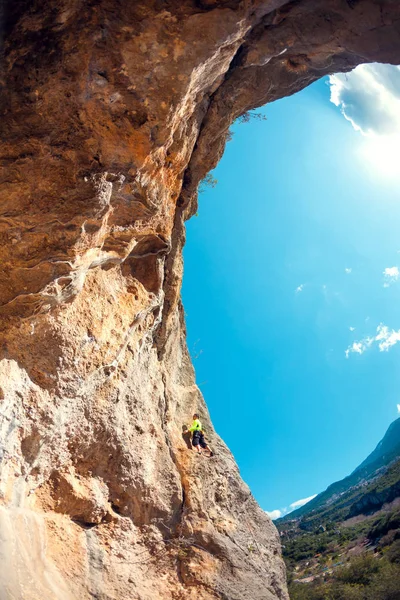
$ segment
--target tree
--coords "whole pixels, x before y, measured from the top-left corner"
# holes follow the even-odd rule
[[[199,193],[203,193],[206,189],[210,188],[214,188],[217,185],[218,181],[211,173],[208,173],[201,181],[199,185]]]
[[[239,116],[237,120],[239,124],[248,123],[252,120],[264,121],[268,120],[266,116],[259,112],[253,111],[246,111],[246,112]]]

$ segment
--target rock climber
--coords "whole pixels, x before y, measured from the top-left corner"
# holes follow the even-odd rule
[[[204,450],[208,451],[208,456],[211,457],[215,455],[207,444],[205,440],[204,434],[201,423],[199,419],[199,415],[195,413],[193,416],[193,420],[192,425],[187,430],[192,433],[192,445],[198,454],[201,455]]]

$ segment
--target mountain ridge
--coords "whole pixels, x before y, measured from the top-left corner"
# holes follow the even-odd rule
[[[395,452],[400,455],[400,417],[390,424],[384,436],[373,451],[353,472],[354,473],[372,463],[380,458],[384,458],[387,452],[389,454]]]
[[[308,504],[276,522],[283,544],[283,553],[288,572],[289,591],[291,600],[399,600],[400,585],[400,419],[396,419],[389,427],[381,440],[367,457],[349,476],[331,485]]]
[[[374,476],[378,477],[382,468],[387,469],[393,461],[400,456],[400,417],[390,424],[383,437],[375,448],[359,466],[346,477],[329,485],[324,491],[320,493],[312,500],[306,504],[278,520],[277,523],[284,523],[304,516],[324,506],[334,503],[341,495],[364,482],[373,480]]]

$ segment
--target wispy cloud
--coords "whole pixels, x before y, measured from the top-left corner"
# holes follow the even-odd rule
[[[302,292],[304,288],[304,284],[300,284],[295,290],[296,295],[297,294]]]
[[[279,519],[282,515],[282,512],[278,509],[271,511],[265,511],[268,516],[273,520]]]
[[[365,338],[359,342],[353,342],[348,348],[345,352],[346,358],[348,358],[350,353],[364,354],[362,353],[373,344],[374,338],[370,338],[368,337],[366,338]]]
[[[311,496],[310,497],[298,500],[289,505],[290,510],[294,510],[303,506],[315,498],[317,494],[315,494]]]
[[[349,329],[351,332],[355,331],[356,328],[351,326],[350,325]]]
[[[346,358],[349,358],[350,353],[362,354],[370,347],[374,344],[378,344],[379,352],[388,351],[389,349],[400,341],[400,330],[389,329],[387,326],[381,323],[377,328],[375,337],[366,337],[359,341],[352,343],[345,352]]]
[[[279,509],[276,509],[272,511],[265,511],[271,519],[274,520],[278,519],[303,506],[310,501],[316,497],[316,494],[307,498],[301,499],[296,501],[292,503],[287,507]]]
[[[400,412],[400,404],[397,404],[397,410],[399,414]]]
[[[399,279],[400,274],[399,270],[397,266],[393,266],[395,267],[389,267],[385,268],[383,272],[384,278],[384,287],[388,287]]]
[[[351,274],[352,272],[352,268],[346,267],[345,269],[345,273],[347,274]]]

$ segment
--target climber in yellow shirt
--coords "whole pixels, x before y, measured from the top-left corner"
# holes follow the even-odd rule
[[[207,450],[209,458],[214,455],[212,451],[207,444],[205,440],[203,431],[202,429],[202,425],[199,419],[199,415],[195,413],[193,416],[193,420],[192,424],[188,429],[192,434],[192,445],[196,451],[199,455],[203,453],[202,450]]]

